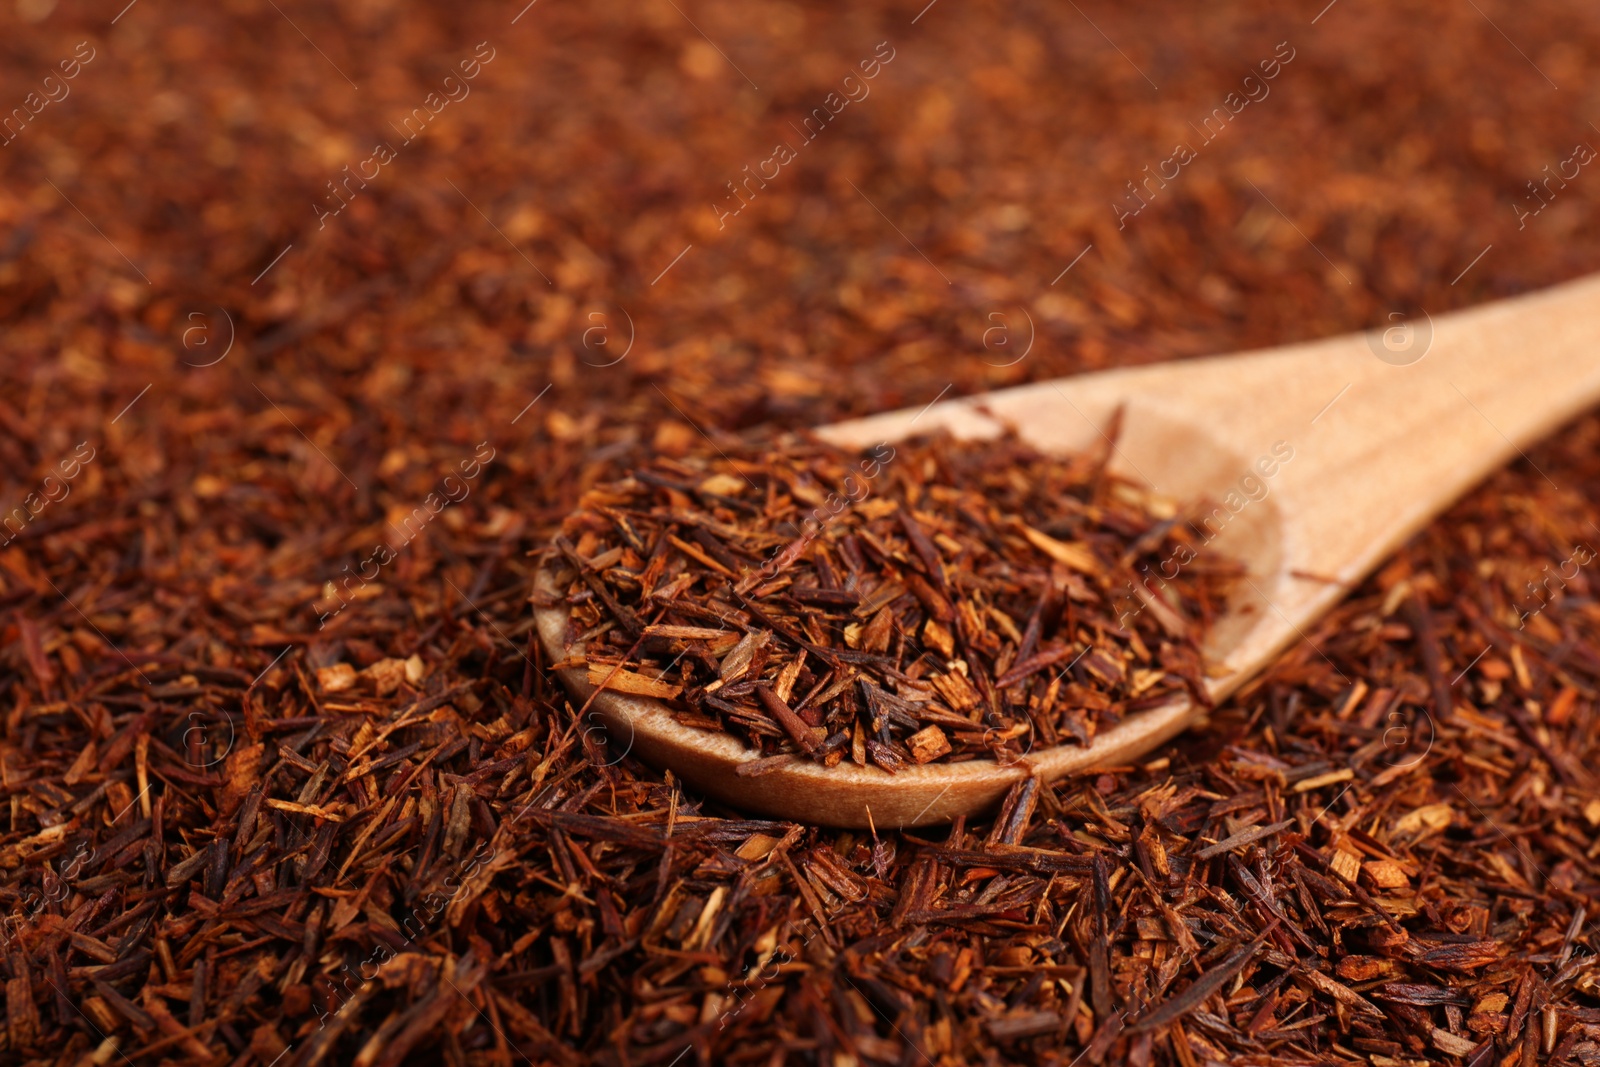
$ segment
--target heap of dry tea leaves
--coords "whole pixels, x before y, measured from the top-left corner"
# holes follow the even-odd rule
[[[1548,1],[1035,5],[1006,18],[981,5],[679,3],[538,4],[353,5],[119,3],[7,5],[0,68],[10,140],[0,157],[0,605],[0,1062],[47,1065],[816,1065],[1593,1065],[1600,1054],[1600,583],[1600,418],[1585,416],[1432,524],[1249,689],[1150,759],[1020,793],[998,817],[879,837],[742,817],[601,742],[530,639],[534,560],[587,489],[704,439],[807,426],[1060,375],[1387,326],[1397,307],[1458,308],[1600,270],[1600,180],[1543,181],[1588,137],[1600,7]],[[374,179],[352,180],[374,132],[407,118],[483,40],[500,56]],[[773,181],[749,175],[885,39],[897,56]],[[1172,180],[1150,176],[1282,40],[1297,58]],[[374,569],[374,546],[394,538],[486,438],[498,457],[390,561]],[[721,229],[711,208],[736,175],[745,206]],[[87,40],[97,58],[40,88]]]
[[[733,733],[770,758],[746,768],[754,773],[797,755],[831,766],[846,760],[892,772],[907,764],[985,756],[1012,761],[1036,746],[1090,743],[1099,727],[1182,694],[1207,702],[1200,650],[1207,623],[1221,608],[1229,565],[1198,554],[1196,534],[1169,507],[1105,468],[1111,447],[1069,457],[1046,456],[1009,434],[993,441],[960,442],[943,435],[879,445],[858,457],[809,438],[786,438],[769,449],[665,459],[588,492],[557,543],[567,574],[574,635],[585,644],[589,680],[603,689],[663,698],[686,725]]]

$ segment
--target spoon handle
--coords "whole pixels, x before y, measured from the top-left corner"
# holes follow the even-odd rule
[[[1243,418],[1232,420],[1219,409],[1216,436],[1249,457],[1282,440],[1295,451],[1270,485],[1261,478],[1262,489],[1272,494],[1282,531],[1253,545],[1248,527],[1218,548],[1227,551],[1277,550],[1275,564],[1255,581],[1260,613],[1293,625],[1257,625],[1244,638],[1232,641],[1224,664],[1243,669],[1275,653],[1298,636],[1297,630],[1344,595],[1406,539],[1508,460],[1600,399],[1600,275],[1511,300],[1395,327],[1227,361]]]

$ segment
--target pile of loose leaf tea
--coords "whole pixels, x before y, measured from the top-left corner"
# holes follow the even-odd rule
[[[997,646],[946,655],[896,601],[886,658],[926,681],[953,658],[992,682],[1028,657],[987,608],[1027,635],[1036,599],[969,587],[1063,572],[1030,656],[1134,611],[1117,583],[1044,557],[995,515],[1027,513],[1023,489],[938,468],[959,451],[784,461],[834,472],[808,482],[771,477],[731,442],[1063,376],[1393,326],[1398,309],[1434,316],[1600,271],[1600,180],[1571,147],[1600,124],[1600,4],[2,4],[0,106],[0,1066],[101,1067],[1597,1067],[1600,1064],[1600,413],[1591,412],[1526,452],[1403,547],[1204,722],[1133,764],[1020,785],[994,814],[877,833],[753,817],[609,747],[541,649],[527,600],[544,552],[585,493],[643,466],[682,489],[657,496],[720,525],[678,524],[672,534],[733,571],[771,576],[743,592],[887,695],[919,704],[883,666],[845,661],[855,608],[794,600],[826,558],[839,588],[852,577],[835,545],[862,527],[957,610],[968,602]],[[640,632],[632,637],[599,599],[578,605],[590,649],[646,682],[685,685],[679,646],[632,648],[648,625],[766,629],[722,574],[684,553],[697,577],[668,611],[622,579],[684,551],[653,534],[662,504],[604,503],[634,526],[641,549],[591,502],[570,547],[588,560],[623,549],[592,575]],[[1032,527],[1112,568],[1157,528],[1114,484],[1047,475]],[[726,638],[681,643],[692,680],[680,713],[732,723],[726,712],[685,701],[727,663]],[[482,71],[417,133],[431,97],[483,40]],[[942,590],[896,518],[872,507],[903,500],[940,555]],[[1180,594],[1212,554],[1185,564],[1164,602],[1202,627],[1208,614]],[[777,694],[783,662],[799,658],[775,629],[758,673]],[[832,668],[808,649],[787,701],[801,702]],[[812,551],[779,566],[813,510],[827,522]],[[807,759],[788,735],[746,730],[774,759]],[[1031,700],[1071,657],[1004,693]],[[372,176],[369,138],[389,139],[400,154]],[[1091,655],[1061,681],[1099,693]],[[1166,161],[1179,137],[1197,151],[1175,180]],[[1151,608],[1128,620],[1159,657]],[[798,151],[774,174],[764,161],[781,139]],[[941,502],[937,486],[969,490],[970,507]],[[883,569],[856,532],[869,586]]]
[[[989,757],[1012,762],[1036,747],[1090,743],[1100,728],[1180,695],[1207,702],[1200,648],[1236,566],[1196,552],[1196,536],[1170,505],[1106,470],[1106,454],[1044,455],[1010,433],[992,442],[959,442],[943,434],[850,453],[808,437],[787,437],[771,447],[678,460],[661,457],[626,478],[591,489],[556,541],[568,575],[567,599],[590,682],[602,689],[666,699],[684,724],[734,734],[765,757],[745,767],[752,774],[796,758],[897,770],[906,765]]]

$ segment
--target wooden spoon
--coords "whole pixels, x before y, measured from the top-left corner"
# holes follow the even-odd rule
[[[831,443],[854,449],[944,428],[961,438],[994,437],[1007,421],[1035,448],[1068,452],[1106,446],[1104,432],[1121,406],[1124,416],[1111,467],[1180,502],[1215,501],[1220,506],[1200,523],[1209,550],[1246,564],[1248,574],[1205,648],[1212,696],[1220,701],[1265,667],[1396,547],[1508,458],[1600,399],[1600,279],[1598,275],[1525,296],[1376,331],[1257,352],[1086,374],[840,423],[819,431]],[[1204,711],[1185,698],[1130,716],[1085,747],[1070,744],[1031,752],[1017,765],[984,760],[908,767],[894,774],[845,762],[829,769],[803,760],[748,778],[735,769],[758,756],[733,736],[682,726],[654,699],[602,691],[590,705],[587,725],[617,759],[629,752],[737,808],[810,823],[887,828],[934,824],[987,808],[1029,773],[1047,779],[1131,761],[1191,726]],[[538,577],[537,623],[545,649],[559,661],[577,658],[556,577],[546,569]],[[593,693],[583,668],[559,672],[579,704]]]

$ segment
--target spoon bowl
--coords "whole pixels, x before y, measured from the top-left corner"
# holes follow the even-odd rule
[[[1411,325],[1411,348],[1398,347],[1395,333],[1357,334],[1252,353],[1085,374],[835,424],[817,431],[829,443],[856,450],[943,428],[960,439],[992,438],[1009,426],[1040,451],[1066,453],[1111,446],[1110,468],[1185,506],[1207,553],[1244,565],[1226,612],[1209,631],[1205,651],[1211,700],[1225,699],[1288,647],[1403,541],[1510,457],[1600,399],[1600,276]],[[558,672],[593,727],[602,729],[613,760],[628,754],[671,771],[699,791],[752,812],[831,826],[900,828],[940,823],[993,806],[1014,784],[1034,774],[1044,780],[1131,761],[1192,726],[1206,710],[1185,697],[1134,714],[1097,734],[1091,745],[1054,745],[1007,765],[988,759],[909,766],[894,773],[845,763],[829,768],[800,760],[750,776],[739,769],[761,757],[734,736],[682,726],[660,700],[594,689],[582,666]],[[564,562],[553,556],[536,577],[536,624],[546,652],[561,663],[582,661],[562,599]]]

